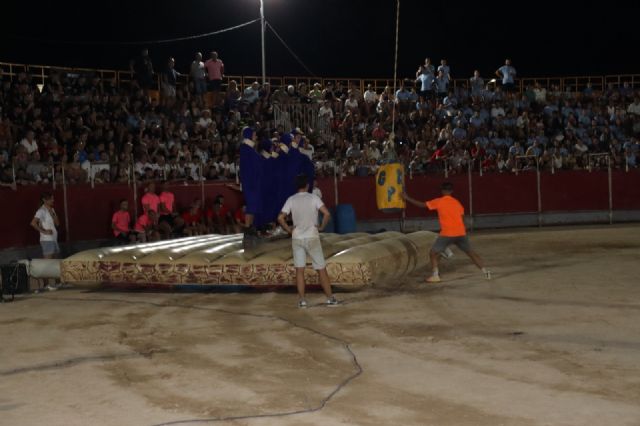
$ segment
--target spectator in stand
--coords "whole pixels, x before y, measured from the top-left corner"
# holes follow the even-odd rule
[[[344,110],[353,114],[357,114],[359,112],[359,108],[358,101],[356,98],[356,94],[353,92],[349,92],[348,97],[344,102]]]
[[[480,76],[480,72],[475,69],[473,77],[470,78],[471,95],[476,98],[480,98],[482,96],[484,89],[484,79]]]
[[[163,99],[163,105],[168,107],[172,106],[175,102],[176,98],[176,94],[177,78],[183,74],[181,74],[175,70],[175,61],[173,57],[169,57],[167,65],[167,69],[161,74],[161,83]]]
[[[443,71],[439,71],[435,80],[435,84],[437,95],[439,101],[442,102],[447,95],[447,87],[448,83]]]
[[[438,73],[442,72],[446,83],[447,89],[452,78],[451,77],[450,68],[447,64],[447,60],[446,59],[442,59],[441,61],[441,65],[437,68]]]
[[[254,81],[253,83],[244,90],[242,98],[243,101],[250,105],[254,105],[259,99],[260,89],[260,85],[258,81]]]
[[[121,199],[119,205],[119,210],[114,213],[112,217],[111,225],[115,238],[121,243],[125,243],[134,242],[136,239],[136,235],[131,229],[131,220],[128,208],[128,201],[125,199]]]
[[[215,50],[210,53],[210,59],[207,60],[204,65],[208,76],[208,83],[209,89],[213,94],[213,106],[216,107],[218,106],[218,100],[217,98],[222,86],[222,80],[224,76],[224,65],[223,61],[219,59],[218,54]]]
[[[192,62],[190,68],[190,77],[192,78],[194,86],[194,92],[202,105],[204,102],[203,96],[207,89],[206,84],[205,66],[202,60],[202,55],[199,51],[195,54],[195,58]]]
[[[424,64],[420,65],[416,73],[416,77],[423,73],[431,74],[431,76],[434,76],[435,72],[435,67],[431,64],[431,60],[428,56],[427,58],[425,58]]]
[[[504,65],[497,69],[495,73],[497,77],[501,78],[503,87],[505,91],[510,92],[515,91],[515,82],[516,70],[511,64],[511,59],[506,59]]]
[[[144,95],[148,97],[150,88],[152,87],[153,83],[154,74],[152,61],[149,55],[148,49],[143,48],[140,56],[130,62],[130,70],[135,77],[139,87],[143,90]]]
[[[426,67],[420,66],[417,77],[416,82],[420,84],[420,88],[419,95],[426,100],[430,100],[433,99],[433,90],[434,78],[433,73],[429,72]]]
[[[39,148],[37,143],[35,139],[35,134],[33,130],[28,130],[25,135],[25,137],[19,143],[26,149],[26,153],[30,156],[37,152]]]
[[[640,116],[640,99],[639,97],[635,97],[633,103],[629,104],[627,108],[627,113],[632,114],[638,116]]]

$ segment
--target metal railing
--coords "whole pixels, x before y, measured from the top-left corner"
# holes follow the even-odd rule
[[[543,87],[550,89],[556,87],[559,92],[577,94],[583,92],[589,85],[594,92],[601,92],[607,89],[609,85],[620,87],[627,83],[631,89],[640,88],[640,74],[622,74],[620,75],[543,77],[524,77],[516,79],[516,85],[521,92],[538,83]],[[39,84],[45,85],[52,72],[63,72],[69,74],[80,74],[100,77],[101,81],[109,80],[114,82],[117,87],[125,87],[130,84],[133,79],[133,73],[129,70],[99,69],[27,64],[19,64],[0,62],[1,74],[7,76],[13,81],[20,73],[26,73]],[[286,88],[289,84],[297,88],[301,84],[306,85],[307,89],[311,90],[314,83],[319,83],[324,88],[329,83],[333,83],[334,87],[339,83],[344,88],[356,88],[363,94],[369,83],[378,94],[382,92],[385,88],[394,86],[392,78],[362,78],[324,77],[320,78],[297,76],[271,76],[266,79],[273,88]],[[225,88],[230,80],[235,80],[241,90],[249,86],[255,81],[261,81],[261,77],[256,75],[226,75],[222,81]],[[451,84],[453,88],[465,87],[469,85],[469,78],[465,79],[454,79]],[[191,81],[187,71],[186,72],[178,78],[178,86],[188,85]],[[404,79],[398,79],[396,85],[400,85]],[[156,77],[159,89],[159,73]],[[490,84],[489,76],[485,83]],[[411,81],[414,76],[408,76]]]

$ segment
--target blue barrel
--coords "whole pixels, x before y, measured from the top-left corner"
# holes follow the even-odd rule
[[[336,217],[336,213],[334,208],[330,209],[329,209],[331,216],[331,217],[324,230],[324,232],[329,233],[334,233],[336,232],[335,227]],[[318,212],[319,223],[322,223],[322,213]]]
[[[335,229],[338,234],[344,234],[356,232],[356,221],[355,210],[351,204],[340,204],[336,206],[336,212]]]

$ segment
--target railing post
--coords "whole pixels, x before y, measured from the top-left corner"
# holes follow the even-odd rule
[[[607,155],[608,173],[608,178],[609,212],[609,224],[613,224],[613,203],[612,182],[612,178],[611,157]]]
[[[137,183],[135,171],[135,168],[131,159],[130,161],[133,187],[134,213],[134,220],[137,220],[138,216],[138,207],[137,202],[138,198],[137,189]]]
[[[538,161],[536,158],[536,165],[537,197],[538,219],[538,227],[542,227],[542,207],[541,184],[541,175]]]
[[[338,177],[337,179],[338,171],[338,166],[337,161],[334,160],[334,192],[335,202],[335,206],[337,206],[339,202],[338,189]]]
[[[199,173],[200,174],[201,190],[202,210],[204,213],[205,205],[205,197],[204,178],[203,171],[204,163],[205,162],[201,161]]]
[[[65,228],[66,242],[69,243],[70,241],[70,230],[69,226],[68,207],[67,186],[66,181],[65,170],[65,166],[63,163],[62,168],[62,174],[63,196],[63,204],[64,210]]]
[[[473,205],[473,200],[472,177],[472,171],[471,162],[468,162],[467,166],[468,178],[469,203],[469,228],[472,232],[474,228]]]

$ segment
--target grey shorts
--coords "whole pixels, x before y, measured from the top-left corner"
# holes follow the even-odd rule
[[[304,268],[306,265],[307,254],[311,260],[313,269],[317,270],[324,269],[326,265],[320,239],[316,237],[317,238],[299,239],[292,239],[292,245],[294,266],[297,268]]]
[[[57,242],[55,241],[40,241],[41,246],[43,254],[43,256],[48,256],[53,255],[60,252],[60,250]]]
[[[432,252],[439,253],[445,251],[447,247],[451,245],[455,245],[461,250],[467,254],[471,250],[471,246],[467,235],[455,237],[438,236],[431,249]]]

